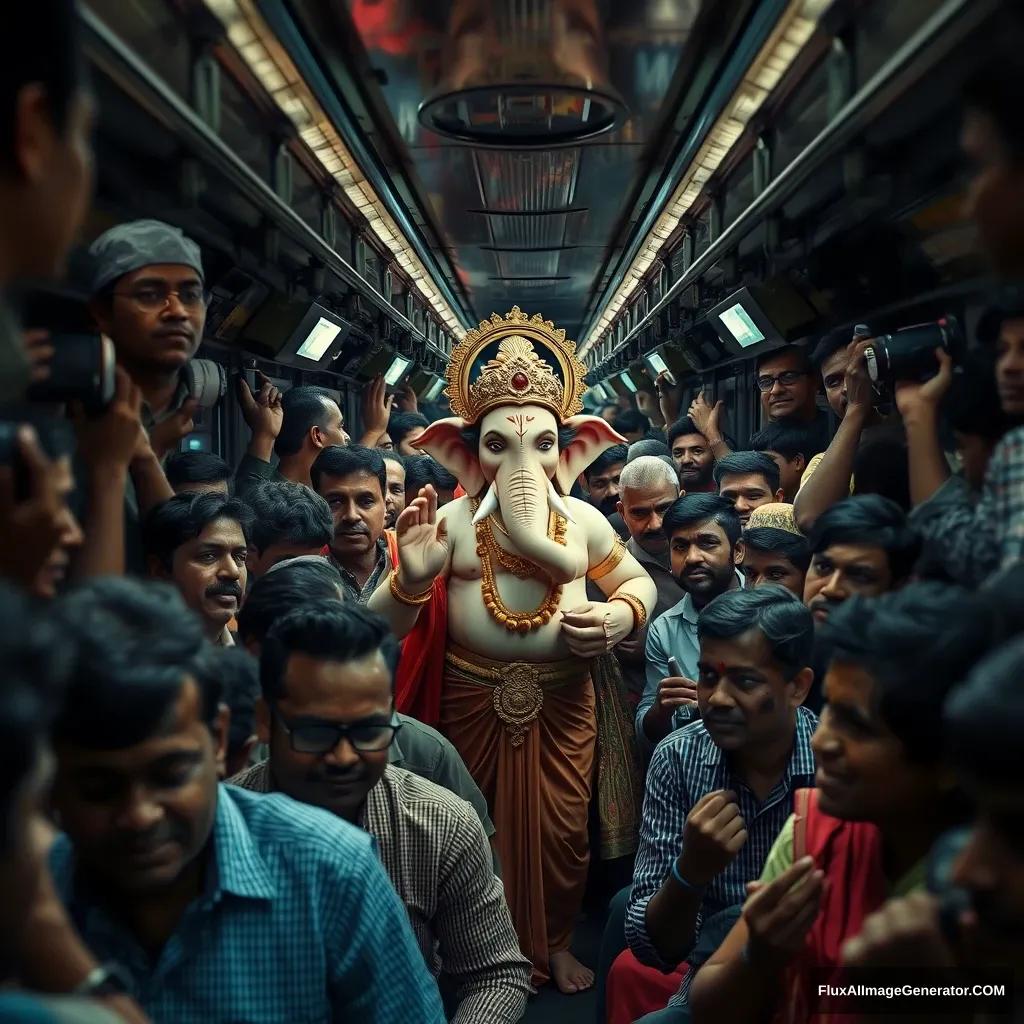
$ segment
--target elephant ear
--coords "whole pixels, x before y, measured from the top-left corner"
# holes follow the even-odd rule
[[[478,459],[478,453],[467,446],[460,433],[467,427],[462,418],[449,418],[436,421],[429,426],[417,440],[416,447],[429,455],[455,476],[468,495],[476,496],[485,488],[485,481]]]
[[[627,439],[615,431],[604,418],[596,416],[580,415],[563,420],[562,426],[573,430],[575,435],[572,441],[560,452],[559,463],[556,472],[556,479],[563,494],[568,494],[574,482],[582,471],[607,449],[618,444],[628,444]]]

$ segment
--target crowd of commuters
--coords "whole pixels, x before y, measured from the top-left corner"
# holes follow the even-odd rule
[[[458,478],[418,447],[433,419],[407,388],[392,396],[380,377],[367,384],[355,424],[326,389],[239,380],[233,397],[251,434],[239,465],[182,446],[197,410],[182,373],[202,342],[207,298],[200,247],[174,226],[151,220],[115,225],[92,243],[91,313],[117,353],[116,393],[99,414],[62,416],[23,400],[28,384],[45,378],[55,350],[0,304],[0,385],[13,448],[0,472],[0,835],[0,1020],[23,1024],[208,1024],[219,1021],[513,1024],[526,1014],[534,974],[510,913],[489,802],[448,737],[398,708],[410,661],[371,599],[398,568],[398,535],[427,508],[467,500]],[[963,366],[939,352],[929,380],[897,383],[887,406],[866,375],[867,340],[845,331],[759,355],[754,368],[764,423],[743,448],[721,428],[729,409],[698,394],[683,411],[678,388],[662,378],[627,404],[598,409],[620,438],[583,469],[571,489],[607,518],[657,587],[657,605],[641,629],[595,660],[631,704],[642,806],[630,883],[611,899],[600,962],[553,978],[566,994],[598,986],[598,1024],[773,1021],[798,1024],[851,1008],[811,982],[855,968],[1018,968],[1024,923],[1024,787],[1018,751],[1024,740],[1024,603],[1017,594],[1024,539],[1024,302],[1013,283],[1024,270],[1024,135],[1017,64],[990,64],[970,92],[963,148],[978,165],[969,208],[1001,285]],[[79,69],[73,5],[50,0],[11,8],[0,64],[0,295],[18,279],[58,278],[89,205],[93,100]]]

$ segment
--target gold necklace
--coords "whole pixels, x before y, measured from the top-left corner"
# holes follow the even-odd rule
[[[502,600],[498,591],[492,560],[492,548],[499,549],[495,556],[504,567],[519,576],[519,572],[507,565],[502,556],[507,556],[510,562],[515,559],[517,568],[522,571],[530,566],[530,575],[535,575],[538,571],[536,566],[501,549],[490,530],[488,518],[476,525],[477,553],[481,560],[482,574],[482,597],[489,614],[509,631],[525,634],[548,623],[559,606],[563,587],[551,581],[545,598],[537,608],[531,611],[516,612],[509,609]],[[551,512],[555,542],[565,545],[566,521]]]

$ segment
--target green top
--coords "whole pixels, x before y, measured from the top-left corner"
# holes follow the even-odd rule
[[[773,881],[794,863],[794,826],[795,816],[791,815],[778,836],[765,862],[760,881],[766,883]],[[894,884],[887,883],[887,893],[890,898],[901,898],[926,889],[927,876],[927,858],[923,858]]]

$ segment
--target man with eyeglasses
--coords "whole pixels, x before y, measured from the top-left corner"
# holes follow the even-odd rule
[[[269,744],[269,759],[232,780],[235,785],[259,792],[281,792],[303,803],[320,807],[366,830],[376,840],[381,861],[404,903],[427,966],[454,995],[451,1020],[463,1024],[513,1024],[522,1018],[529,992],[531,965],[521,954],[501,882],[495,875],[485,831],[471,805],[438,786],[389,763],[389,749],[402,724],[394,710],[394,677],[399,646],[383,617],[355,603],[331,603],[298,607],[275,622],[263,642],[260,655],[261,697],[256,706],[259,741]]]
[[[793,344],[760,355],[756,363],[756,383],[761,396],[761,403],[765,416],[772,422],[791,422],[804,424],[814,432],[816,441],[821,441],[821,451],[827,446],[830,432],[827,414],[817,406],[816,397],[819,387],[819,378],[805,350]]]

